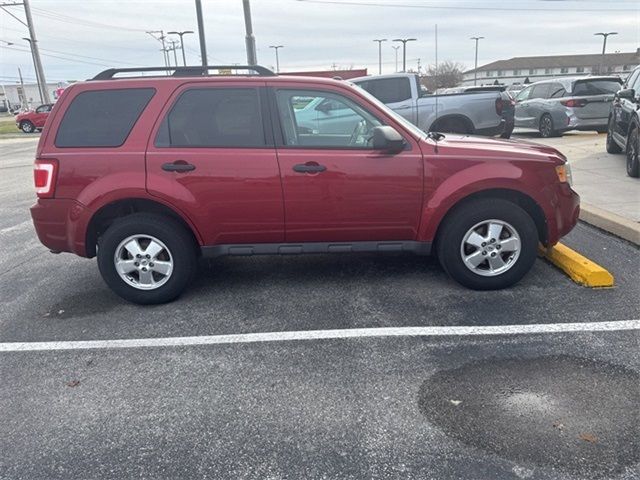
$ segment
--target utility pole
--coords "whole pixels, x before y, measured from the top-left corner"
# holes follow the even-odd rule
[[[605,56],[606,49],[607,37],[611,35],[616,35],[619,33],[617,32],[599,32],[594,34],[594,36],[602,36],[603,38],[603,45],[600,64],[599,70],[599,74],[602,75],[604,74],[604,70]]]
[[[394,42],[402,42],[403,46],[403,65],[402,72],[406,72],[406,46],[407,42],[414,41],[418,40],[415,38],[408,38],[406,39],[393,39]]]
[[[201,0],[195,0],[198,29],[201,57],[203,67],[207,67],[208,65],[205,37],[204,28],[202,9]]]
[[[37,75],[39,81],[43,103],[47,104],[51,103],[47,87],[46,81],[38,47],[29,1],[31,0],[23,0],[23,3],[26,17],[33,57]]]
[[[470,39],[474,40],[475,42],[475,56],[474,77],[474,87],[477,83],[477,76],[478,56],[478,43],[480,39],[484,39],[484,37],[471,37]]]
[[[174,55],[174,60],[176,68],[178,66],[177,53],[176,53],[178,41],[171,40],[170,42],[172,46],[171,47],[169,50],[172,50]]]
[[[243,0],[244,18],[245,22],[246,36],[246,41],[247,59],[248,65],[257,65],[257,60],[255,38],[253,34],[252,25],[250,6],[250,0]]]
[[[387,41],[386,37],[385,39],[374,39],[373,41],[378,43],[378,47],[379,53],[378,51],[379,69],[379,74],[382,74],[382,57],[381,46],[382,42],[386,42]]]
[[[36,81],[38,86],[38,90],[41,104],[45,103],[43,94],[42,83],[37,66],[32,43],[31,39],[26,37],[21,38],[29,43],[32,57],[32,60],[34,64],[34,69],[36,76]],[[45,88],[46,91],[46,85]]]
[[[392,46],[392,47],[395,51],[395,71],[397,74],[398,70],[398,51],[400,47],[399,45],[397,46]]]
[[[279,60],[278,51],[279,49],[285,47],[282,45],[272,45],[268,47],[271,48],[273,48],[275,51],[276,63],[276,73],[279,73]]]
[[[20,82],[22,93],[21,108],[24,109],[28,107],[28,102],[24,85],[21,69],[18,66],[18,70]]]
[[[178,35],[180,38],[180,43],[182,54],[183,61],[183,65],[186,66],[186,59],[184,45],[184,41],[183,36],[186,34],[192,34],[195,32],[191,31],[171,31],[167,33],[169,34]]]

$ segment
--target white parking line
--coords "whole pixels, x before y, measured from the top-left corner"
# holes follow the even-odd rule
[[[14,342],[0,343],[0,352],[43,351],[93,349],[190,346],[243,343],[274,342],[301,340],[345,339],[354,338],[387,337],[452,336],[483,336],[552,333],[593,332],[633,330],[640,330],[640,320],[543,324],[495,326],[439,326],[417,327],[366,328],[346,329],[274,332],[203,336],[108,340],[33,342]]]

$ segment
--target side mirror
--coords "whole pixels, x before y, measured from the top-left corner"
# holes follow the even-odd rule
[[[634,89],[630,88],[629,89],[625,89],[619,90],[616,94],[617,97],[621,99],[634,100],[635,98],[635,93]]]
[[[377,150],[386,151],[392,153],[398,153],[403,150],[405,146],[405,142],[402,136],[391,126],[378,126],[373,128],[373,149]]]
[[[315,108],[316,111],[319,111],[325,114],[326,114],[330,111],[330,107],[331,107],[329,103],[325,101],[319,103]]]

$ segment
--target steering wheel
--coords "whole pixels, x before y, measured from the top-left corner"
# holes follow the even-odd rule
[[[367,133],[368,129],[366,120],[363,119],[358,122],[355,127],[351,135],[349,142],[349,146],[353,146],[358,145],[358,142],[361,136],[362,138]]]

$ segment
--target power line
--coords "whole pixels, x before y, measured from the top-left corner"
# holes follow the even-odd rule
[[[111,29],[135,32],[145,32],[145,29],[137,28],[125,27],[118,25],[109,24],[70,16],[40,8],[33,8],[34,12],[38,15],[57,21],[67,23],[86,26],[90,27]]]
[[[68,61],[73,62],[81,63],[100,66],[109,67],[113,66],[113,65],[102,63],[92,62],[78,59],[63,57],[58,55],[46,54],[42,54],[42,56],[50,57]],[[23,52],[30,53],[30,50],[0,45],[0,48],[17,51]]]
[[[294,0],[299,2],[321,4],[327,4],[355,6],[380,7],[412,8],[419,9],[461,10],[503,11],[529,11],[552,12],[636,12],[637,8],[613,8],[607,7],[586,9],[588,8],[577,8],[573,9],[563,8],[555,8],[545,7],[541,8],[529,7],[516,7],[502,6],[498,7],[482,6],[481,7],[454,5],[437,5],[415,4],[388,3],[380,2],[378,3],[335,0]]]

